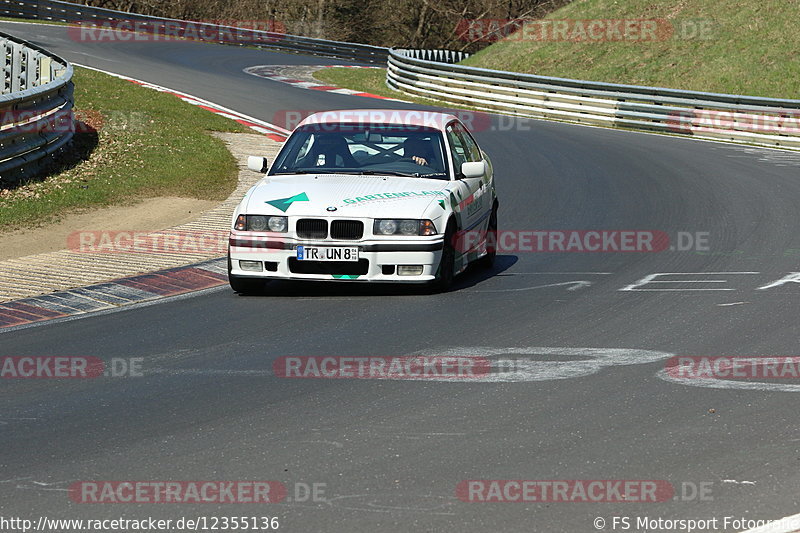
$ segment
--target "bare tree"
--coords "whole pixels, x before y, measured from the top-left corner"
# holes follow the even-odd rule
[[[385,46],[458,49],[474,51],[490,44],[488,39],[475,39],[464,32],[465,21],[480,19],[496,19],[495,25],[513,24],[514,19],[538,18],[567,3],[571,0],[240,0],[233,2],[222,0],[79,0],[82,4],[149,15],[190,20],[209,20],[269,29],[307,36]]]

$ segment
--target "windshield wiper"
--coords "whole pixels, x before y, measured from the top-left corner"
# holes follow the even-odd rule
[[[407,177],[419,177],[419,175],[415,173],[404,173],[396,171],[379,170],[366,170],[364,171],[360,171],[359,174],[368,175],[389,175]]]

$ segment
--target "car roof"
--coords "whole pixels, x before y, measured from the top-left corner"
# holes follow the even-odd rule
[[[308,124],[375,124],[406,125],[416,127],[428,127],[443,131],[448,123],[454,120],[458,120],[454,115],[426,110],[369,109],[351,109],[347,110],[337,110],[318,112],[306,117],[297,127],[301,127]]]

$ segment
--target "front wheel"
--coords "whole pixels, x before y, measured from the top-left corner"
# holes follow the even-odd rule
[[[440,262],[436,277],[429,285],[430,292],[434,293],[445,292],[451,287],[454,278],[455,262],[455,254],[454,239],[456,231],[454,222],[450,221],[445,232],[442,253]]]

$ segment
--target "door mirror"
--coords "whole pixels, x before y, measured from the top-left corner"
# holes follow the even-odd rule
[[[477,162],[466,162],[462,163],[461,168],[461,172],[465,178],[478,178],[483,177],[486,173],[486,162],[482,160]]]
[[[260,173],[266,173],[269,167],[267,158],[259,156],[248,156],[247,165],[248,169]]]

